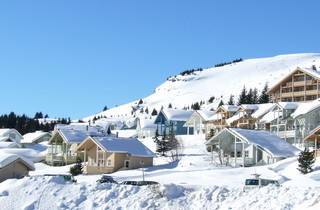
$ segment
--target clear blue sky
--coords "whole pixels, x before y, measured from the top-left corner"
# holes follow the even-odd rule
[[[209,67],[217,63],[241,57],[245,58],[269,56],[280,54],[307,52],[320,52],[320,1],[316,0],[270,0],[266,1],[248,0],[193,1],[183,0],[105,1],[58,0],[50,1],[41,0],[25,1],[6,0],[0,2],[0,113],[7,113],[11,111],[32,115],[37,111],[43,111],[53,117],[65,117],[80,118],[99,111],[106,105],[110,107],[143,97],[148,95],[169,76],[186,69],[197,67]]]

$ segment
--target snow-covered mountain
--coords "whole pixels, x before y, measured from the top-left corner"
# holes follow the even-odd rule
[[[196,102],[203,101],[207,102],[210,97],[215,96],[216,99],[221,99],[227,101],[230,95],[238,96],[243,87],[250,88],[255,88],[262,89],[266,82],[271,86],[284,76],[297,67],[310,67],[313,65],[320,69],[320,53],[307,53],[305,54],[297,54],[281,55],[273,57],[252,59],[247,59],[241,62],[234,63],[224,66],[205,69],[201,71],[196,71],[188,75],[177,75],[169,78],[164,83],[157,87],[151,95],[143,99],[143,106],[148,108],[150,111],[154,108],[159,109],[162,107],[167,107],[170,102],[174,107],[182,108]],[[134,101],[85,118],[83,120],[88,120],[96,116],[103,116],[117,118],[130,118],[133,107],[137,106],[138,101]]]

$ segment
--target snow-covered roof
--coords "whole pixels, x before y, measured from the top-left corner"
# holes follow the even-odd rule
[[[166,109],[162,109],[161,111],[169,121],[186,121],[190,118],[194,111],[183,110],[177,109],[173,109],[170,108]]]
[[[5,167],[15,161],[20,159],[30,170],[34,170],[35,169],[33,163],[30,161],[24,158],[14,154],[11,154],[0,151],[0,169]]]
[[[269,93],[273,91],[283,82],[292,76],[296,71],[300,71],[304,72],[309,75],[317,79],[320,79],[320,72],[316,70],[314,70],[311,68],[304,68],[298,67],[292,71],[284,77],[271,87],[269,91],[267,92]]]
[[[242,108],[244,110],[255,110],[259,109],[259,108],[258,104],[243,104],[239,107]]]
[[[307,113],[314,110],[315,109],[320,107],[320,99],[316,99],[316,100],[309,102],[300,103],[300,104],[296,110],[290,115],[294,118],[295,118],[299,116]]]
[[[19,148],[20,146],[15,142],[1,142],[0,140],[0,149],[5,148]]]
[[[280,117],[282,116],[282,112],[272,111],[269,112],[263,116],[260,120],[261,123],[269,123],[278,118],[278,116]]]
[[[266,114],[276,106],[276,104],[272,103],[267,103],[263,104],[257,104],[258,108],[251,116],[254,118],[258,119],[262,117],[262,116]]]
[[[278,102],[277,104],[283,109],[297,109],[300,103],[296,102]]]
[[[39,131],[35,131],[37,132],[26,133],[28,134],[23,135],[23,140],[22,138],[21,143],[32,143],[43,137],[47,135],[50,135],[51,137],[51,134],[47,132]]]
[[[155,122],[156,116],[153,116],[149,117],[138,117],[140,125],[140,129],[156,129],[157,127],[157,125],[153,122]]]
[[[240,113],[236,113],[236,114],[226,120],[226,123],[229,124],[229,125],[237,120],[238,120],[244,115],[240,115]]]
[[[106,151],[110,152],[119,153],[127,153],[133,156],[148,157],[153,157],[156,155],[155,154],[136,138],[121,138],[111,137],[107,136],[109,137],[91,137],[86,140],[90,139],[92,140],[103,149]],[[86,143],[84,142],[80,145],[79,145],[78,149],[82,147],[82,145]]]
[[[235,128],[230,128],[229,130],[234,134],[239,137],[243,140],[250,144],[252,144],[258,146],[270,154],[274,157],[289,157],[297,155],[300,151],[295,147],[279,137],[267,131],[261,130],[254,130]]]
[[[105,134],[97,131],[93,131],[87,130],[89,131],[84,130],[66,129],[60,129],[55,132],[59,132],[62,137],[66,142],[71,144],[74,143],[79,144],[88,137],[91,136],[91,137],[96,136],[105,136]]]
[[[219,107],[218,108],[218,109],[222,109],[227,112],[235,112],[240,108],[238,106],[234,105],[223,105]]]
[[[15,133],[22,138],[22,135],[15,129],[2,128],[1,130],[0,128],[0,137],[8,136],[9,134],[13,132],[14,133]]]
[[[211,117],[216,113],[214,111],[204,110],[198,110],[195,112],[199,113],[200,116],[206,121],[208,121],[210,118]]]

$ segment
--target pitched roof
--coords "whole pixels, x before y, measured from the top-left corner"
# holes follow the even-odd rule
[[[264,104],[257,104],[258,108],[252,115],[252,117],[258,119],[265,115],[266,114],[277,105],[274,103],[266,103]]]
[[[288,79],[297,71],[301,71],[317,79],[320,79],[320,72],[316,70],[314,70],[310,68],[305,68],[297,67],[297,68],[290,72],[290,73],[280,80],[268,90],[268,93],[272,92],[275,89],[283,82]]]
[[[206,121],[208,121],[210,118],[211,117],[216,113],[214,111],[204,110],[197,110],[196,112]]]
[[[177,109],[173,109],[170,108],[166,109],[162,109],[161,111],[169,121],[186,121],[190,118],[194,111],[183,110]]]
[[[290,115],[294,118],[295,118],[301,115],[305,114],[314,110],[315,109],[320,107],[320,99],[316,99],[316,100],[309,102],[300,103],[300,104],[296,110]]]
[[[254,130],[235,128],[230,128],[229,130],[241,138],[248,143],[258,146],[270,154],[274,157],[289,157],[297,155],[300,151],[295,147],[279,137],[267,131],[261,130]]]
[[[106,134],[99,132],[82,130],[68,129],[59,129],[55,132],[58,132],[66,142],[71,144],[74,143],[79,144],[83,141],[88,137],[91,136],[91,137],[98,136],[105,136]]]
[[[140,128],[143,129],[156,129],[157,127],[157,125],[153,122],[155,122],[156,116],[153,116],[149,117],[138,117],[139,122],[140,124]]]
[[[211,144],[217,140],[219,136],[227,132],[235,136],[242,141],[252,145],[257,146],[269,154],[274,157],[289,157],[297,155],[300,151],[295,147],[279,137],[267,131],[261,130],[254,130],[235,128],[225,128],[225,129],[221,131],[215,136],[210,139],[206,144],[210,145]]]
[[[3,128],[1,129],[0,130],[0,137],[7,136],[10,132],[14,132],[15,133],[22,138],[23,138],[22,135],[15,129]]]
[[[15,161],[20,159],[30,170],[34,170],[35,169],[33,163],[30,161],[24,158],[14,154],[11,154],[0,151],[0,169],[5,167]]]
[[[111,137],[107,136],[109,137],[93,137],[86,139],[86,141],[91,139],[92,140],[103,149],[106,151],[116,153],[127,153],[133,156],[148,157],[153,157],[156,155],[155,154],[136,138],[121,138]],[[86,142],[84,142],[77,148],[79,149]]]
[[[227,112],[236,112],[239,108],[239,106],[233,105],[223,105],[217,108],[219,109],[216,110],[222,109]]]
[[[37,132],[26,133],[28,134],[23,135],[23,140],[21,140],[21,143],[32,143],[43,137],[47,135],[50,135],[51,137],[51,134],[47,132],[39,131],[35,131]]]

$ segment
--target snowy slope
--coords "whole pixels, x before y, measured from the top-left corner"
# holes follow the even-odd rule
[[[191,75],[172,77],[156,88],[153,94],[143,99],[145,107],[148,107],[150,111],[154,108],[158,109],[162,106],[167,107],[170,102],[174,106],[172,107],[182,108],[190,105],[195,102],[202,100],[207,101],[212,95],[219,99],[221,95],[226,102],[231,94],[238,96],[244,85],[248,88],[255,88],[262,89],[266,82],[268,82],[270,87],[291,71],[292,71],[297,67],[310,67],[315,64],[320,69],[320,54],[310,54],[298,54],[282,55],[268,58],[248,59],[241,62],[220,67],[205,69],[200,72],[196,72]],[[117,117],[124,118],[131,115],[131,107],[136,105],[137,102],[132,102],[97,114],[97,116]],[[83,120],[87,120],[94,116],[89,116]]]

